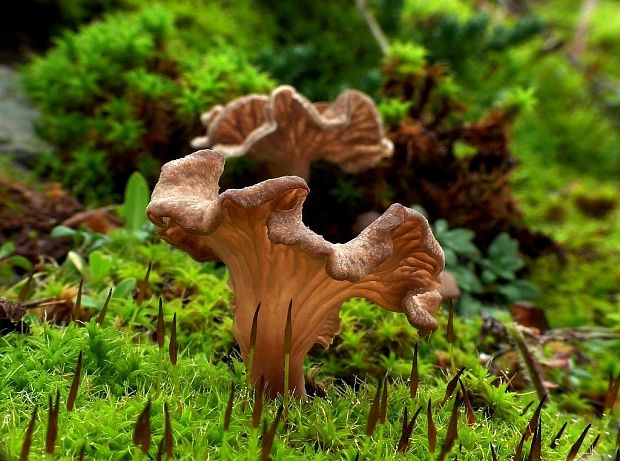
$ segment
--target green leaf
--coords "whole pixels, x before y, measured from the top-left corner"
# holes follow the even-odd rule
[[[73,251],[69,251],[67,255],[67,258],[73,265],[78,271],[81,275],[84,275],[85,271],[85,263],[82,257],[77,253]]]
[[[113,291],[112,298],[127,298],[132,292],[136,285],[136,279],[133,277],[128,277],[117,284]]]
[[[0,246],[0,259],[4,258],[8,256],[14,252],[14,244],[11,242],[7,242]]]
[[[466,229],[455,229],[448,231],[448,245],[459,254],[469,255],[477,253],[478,249],[473,243],[472,241],[475,235],[473,231]]]
[[[484,269],[486,270],[483,270],[480,277],[483,283],[486,284],[490,284],[496,281],[497,277],[495,273],[489,270]]]
[[[8,259],[8,263],[13,267],[17,267],[22,269],[26,271],[31,271],[32,269],[32,263],[25,257],[20,255],[16,255],[9,258]]]
[[[53,238],[69,237],[73,237],[77,232],[75,229],[69,228],[70,227],[60,225],[53,228],[50,234]]]
[[[458,283],[459,288],[467,292],[476,293],[480,293],[483,291],[483,287],[475,273],[466,267],[462,266],[459,266],[452,269],[452,271],[456,278]]]
[[[448,229],[448,225],[447,221],[440,219],[435,222],[433,228],[435,236],[444,250],[449,249],[453,250],[457,255],[472,256],[477,254],[478,250],[472,241],[475,235],[473,231],[466,229],[458,228],[452,229]]]
[[[92,281],[97,282],[101,281],[109,272],[112,265],[112,260],[110,256],[105,255],[99,251],[93,251],[89,256],[89,269]]]
[[[512,303],[516,301],[526,301],[534,299],[540,295],[539,289],[533,284],[524,280],[516,280],[509,284],[497,286],[497,291],[503,295],[508,303]]]
[[[82,295],[81,299],[81,303],[83,307],[98,309],[102,308],[101,307],[101,302],[100,302],[91,296],[86,295]]]
[[[489,247],[488,252],[488,257],[480,262],[483,267],[495,273],[500,278],[511,280],[515,279],[515,273],[524,266],[524,262],[518,255],[518,245],[517,241],[512,239],[507,233],[500,233],[494,240]]]
[[[476,314],[480,312],[484,309],[484,305],[478,300],[468,293],[463,293],[462,297],[458,301],[457,305],[461,314],[466,315],[471,315]]]
[[[445,247],[444,250],[444,255],[446,268],[450,269],[455,267],[458,266],[458,258],[456,252],[449,248]]]
[[[440,235],[448,231],[448,226],[447,221],[443,219],[440,219],[435,222],[433,226],[435,234],[438,234],[437,237],[438,239]]]
[[[123,209],[125,221],[125,227],[129,230],[135,232],[141,230],[146,222],[146,218],[145,211],[150,198],[150,192],[149,187],[144,177],[138,172],[134,172],[129,179],[125,191],[125,200],[123,205]]]

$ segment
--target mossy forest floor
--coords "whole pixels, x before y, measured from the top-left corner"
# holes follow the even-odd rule
[[[0,459],[18,459],[33,411],[37,407],[30,459],[52,459],[45,454],[49,403],[59,391],[58,433],[53,459],[79,459],[82,449],[84,459],[146,459],[133,440],[137,420],[150,401],[149,457],[155,459],[165,432],[165,404],[170,412],[174,457],[181,459],[260,459],[265,436],[282,401],[266,402],[258,429],[252,425],[255,402],[233,337],[226,269],[213,263],[200,264],[151,235],[122,229],[105,236],[80,231],[73,235],[72,250],[62,264],[47,260],[39,262],[30,288],[26,277],[4,287],[3,296],[13,301],[21,298],[67,300],[62,304],[32,310],[25,318],[31,334],[14,332],[0,336],[0,416]],[[272,459],[402,459],[405,455],[397,451],[405,408],[410,417],[420,408],[407,451],[409,459],[436,459],[444,446],[456,397],[443,401],[452,378],[463,366],[462,383],[474,414],[468,414],[464,403],[457,408],[458,437],[445,459],[478,460],[512,459],[539,401],[526,360],[514,345],[515,334],[520,337],[508,311],[499,308],[474,317],[456,316],[454,322],[455,340],[451,345],[447,339],[447,308],[440,314],[441,328],[427,340],[420,340],[402,315],[391,314],[362,300],[351,300],[342,307],[342,331],[329,350],[315,349],[306,364],[309,391],[315,395],[306,401],[291,401],[288,419],[277,426],[271,454]],[[615,459],[619,434],[618,408],[603,411],[610,377],[619,374],[617,299],[597,296],[597,289],[607,293],[617,281],[607,267],[613,264],[613,249],[597,248],[602,256],[584,269],[582,251],[568,244],[567,264],[559,264],[553,256],[532,263],[531,276],[544,289],[540,302],[553,328],[581,326],[586,328],[568,330],[580,338],[567,339],[556,329],[557,338],[544,338],[526,330],[524,337],[543,374],[549,396],[541,414],[541,431],[525,440],[522,459],[536,459],[539,443],[543,460],[569,460],[582,431],[590,427],[577,451],[578,457],[593,452],[592,459]],[[367,436],[368,422],[380,379],[386,380],[385,422]],[[73,412],[66,406],[80,350],[83,354],[81,377]],[[414,398],[409,394],[414,343],[419,342],[419,387]],[[161,296],[167,336],[161,351],[156,340],[158,300]],[[169,354],[172,320],[176,314],[179,352],[178,364],[171,365]],[[434,455],[429,448],[428,403],[437,433]],[[604,221],[591,232],[604,232],[617,239],[618,229]],[[229,429],[224,431],[224,419],[232,385],[234,397]],[[96,321],[111,287],[112,295],[102,326]],[[570,233],[572,228],[586,226],[567,219],[559,229]],[[84,279],[79,311],[75,311],[80,279]],[[524,202],[536,200],[533,194],[523,193]],[[147,284],[143,282],[150,262],[152,266]],[[552,442],[563,426],[564,430],[551,449]],[[529,218],[547,222],[532,212]],[[69,321],[71,314],[83,320]],[[6,263],[3,274],[9,280]]]
[[[441,120],[473,121],[499,107],[518,115],[508,130],[516,164],[510,180],[526,226],[552,237],[562,251],[522,262],[514,250],[509,280],[534,283],[540,293],[530,307],[492,304],[473,310],[457,309],[451,322],[446,305],[439,314],[440,328],[427,339],[419,338],[406,319],[357,298],[346,302],[341,311],[342,330],[329,349],[313,348],[305,363],[309,399],[293,402],[278,419],[282,398],[259,405],[232,334],[231,296],[226,268],[216,263],[201,264],[161,241],[144,221],[148,191],[121,225],[100,214],[106,234],[56,227],[47,213],[32,213],[35,202],[13,202],[25,189],[5,187],[22,183],[43,190],[36,174],[13,170],[0,155],[0,363],[0,460],[136,460],[172,458],[182,460],[427,460],[620,461],[620,191],[618,179],[618,99],[595,100],[588,85],[603,69],[617,80],[618,8],[612,0],[599,0],[584,64],[577,68],[564,57],[581,10],[568,0],[540,2],[369,1],[391,42],[404,83],[424,72],[438,77],[438,96],[460,100],[451,115],[440,105],[421,103]],[[189,139],[203,133],[198,115],[213,105],[254,91],[267,92],[278,83],[293,84],[311,100],[328,99],[346,88],[367,88],[379,97],[384,61],[354,1],[309,2],[160,0],[76,1],[54,1],[76,15],[57,28],[76,27],[57,36],[46,55],[33,59],[20,72],[41,115],[38,129],[50,146],[30,146],[33,159],[21,162],[48,172],[89,203],[110,205],[135,169],[154,182],[160,163],[189,150]],[[53,186],[45,192],[63,206],[41,199],[61,221],[83,207]],[[383,117],[389,130],[406,115],[414,99],[383,98]],[[529,3],[546,23],[508,15],[500,10],[515,3]],[[362,197],[349,182],[341,181],[331,201],[341,207]],[[29,131],[33,110],[11,111]],[[24,211],[30,225],[12,225],[6,217]],[[46,34],[28,12],[19,36],[34,27]],[[173,333],[175,319],[178,361],[173,365]],[[458,142],[454,152],[469,155],[470,146]],[[111,14],[90,23],[108,3]],[[73,6],[102,5],[91,13]],[[491,13],[477,14],[483,3]],[[164,323],[158,323],[160,299]],[[51,147],[53,154],[36,158]],[[474,231],[460,229],[460,238]]]

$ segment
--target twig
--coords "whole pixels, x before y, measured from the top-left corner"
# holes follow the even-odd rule
[[[356,4],[357,8],[360,12],[364,18],[373,36],[377,42],[383,54],[386,55],[389,53],[390,47],[389,43],[386,37],[376,19],[372,13],[368,8],[365,0],[356,0]]]
[[[574,59],[580,62],[586,50],[587,44],[587,37],[593,14],[599,0],[584,0],[581,9],[579,16],[579,19],[575,28],[573,39],[570,52]]]

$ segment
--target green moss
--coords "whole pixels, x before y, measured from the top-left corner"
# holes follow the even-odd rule
[[[223,7],[214,5],[206,9],[205,15],[190,15],[181,4],[173,7],[165,5],[144,7],[133,13],[113,14],[76,32],[68,32],[55,41],[55,45],[46,55],[35,59],[24,70],[24,81],[27,91],[43,112],[38,126],[40,134],[55,147],[55,155],[42,166],[87,201],[109,201],[116,196],[131,172],[139,168],[147,178],[153,180],[162,162],[190,152],[189,140],[202,132],[198,116],[213,105],[249,92],[269,90],[274,84],[269,78],[250,65],[246,54],[230,46],[248,44],[231,38],[251,33],[238,23],[223,25],[221,29],[204,27],[205,20],[218,24],[214,19],[223,15]],[[241,20],[241,16],[231,16],[228,21]]]

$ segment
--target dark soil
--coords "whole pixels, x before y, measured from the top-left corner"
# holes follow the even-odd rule
[[[62,260],[70,248],[70,240],[63,238],[52,238],[50,234],[51,230],[68,218],[83,210],[83,205],[74,198],[70,196],[56,184],[52,184],[45,187],[42,192],[36,191],[12,179],[0,176],[0,235],[0,245],[10,240],[15,244],[15,253],[34,261],[40,256],[46,256]]]

